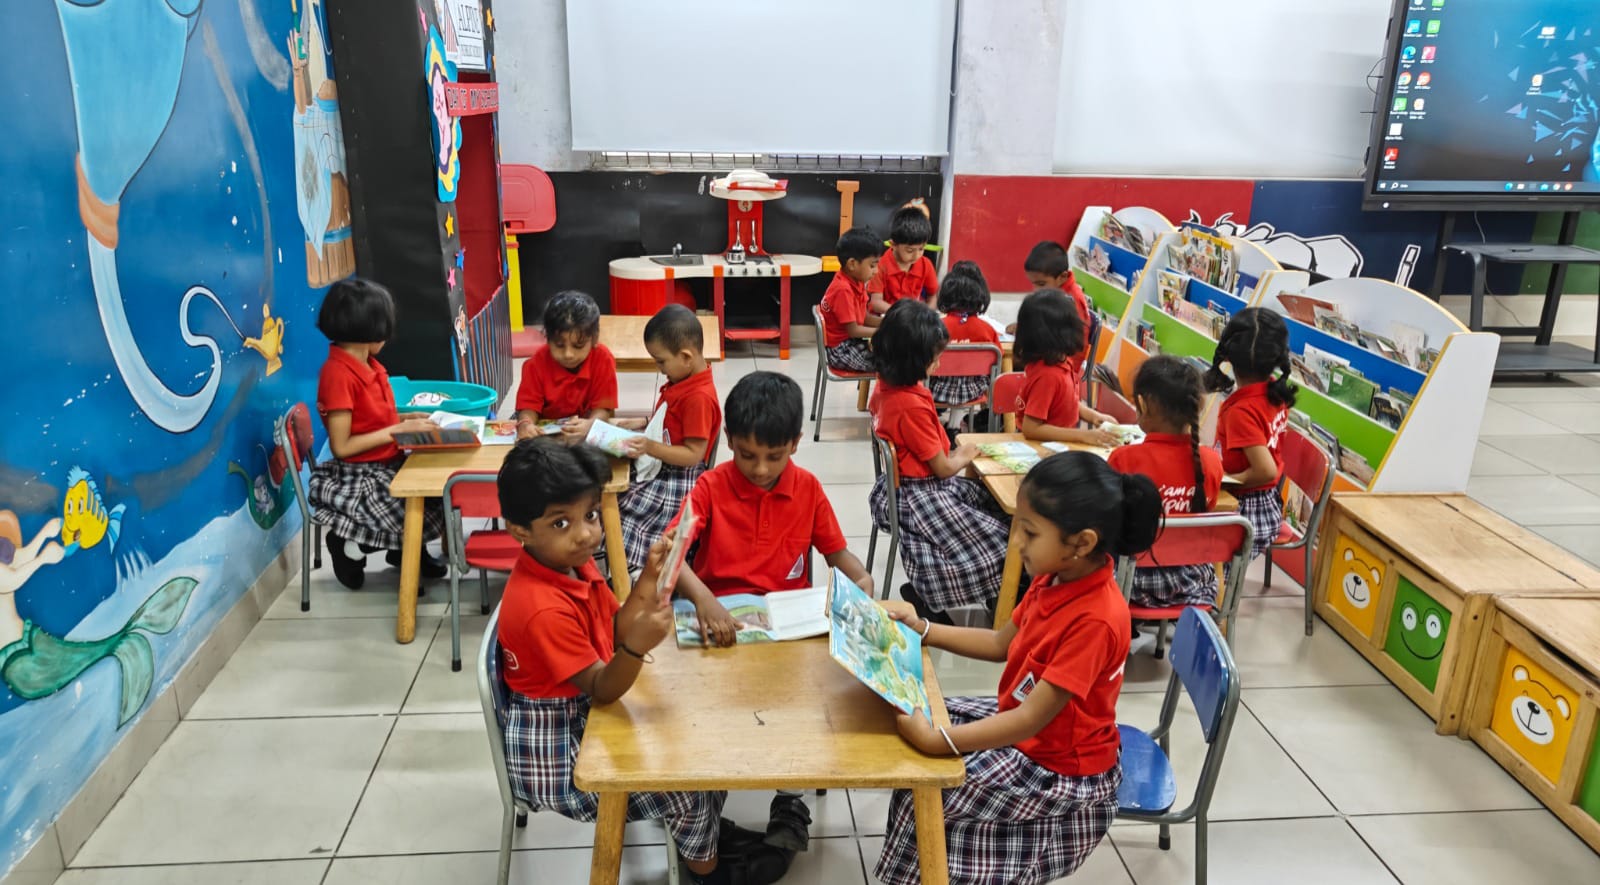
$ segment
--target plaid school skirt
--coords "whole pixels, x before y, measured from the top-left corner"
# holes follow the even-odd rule
[[[367,547],[382,549],[401,549],[403,542],[405,501],[390,494],[389,488],[403,459],[384,462],[351,462],[332,458],[314,465],[307,489],[307,499],[313,509],[313,520],[334,535]],[[442,535],[444,524],[441,499],[429,498],[424,503],[424,540],[432,540]]]
[[[962,405],[987,396],[989,392],[990,377],[982,375],[973,376],[940,376],[928,378],[927,385],[936,403],[944,405]]]
[[[1121,777],[1120,765],[1098,775],[1079,777],[1065,776],[1040,766],[1013,746],[965,754],[967,777],[963,786],[942,791],[950,883],[1017,883],[1023,885],[1052,882],[1075,871],[1098,845],[1114,820]],[[883,849],[875,869],[877,878],[890,885],[912,885],[921,881],[912,794],[904,789],[893,793]],[[995,698],[950,698],[947,704],[952,723],[959,724],[995,715],[998,708]]]
[[[872,351],[867,339],[857,338],[849,338],[837,345],[826,349],[828,365],[836,370],[856,372],[874,372],[875,368]]]
[[[1176,606],[1214,605],[1218,594],[1217,572],[1214,567],[1207,565],[1187,565],[1162,567],[1143,567],[1135,569],[1129,600],[1130,606],[1148,608],[1164,608]]]
[[[663,534],[673,518],[678,514],[698,478],[705,470],[703,463],[686,468],[663,464],[654,479],[633,485],[619,496],[618,502],[628,567],[631,572],[637,572],[645,565],[651,545]]]
[[[504,749],[513,795],[536,809],[547,809],[579,822],[595,822],[598,810],[598,795],[578,790],[573,781],[573,770],[591,706],[588,697],[534,699],[510,691],[508,703],[502,714],[505,737]],[[661,819],[672,834],[681,856],[693,861],[710,860],[716,853],[721,810],[726,798],[726,792],[654,792],[629,794],[627,820]]]
[[[1250,557],[1252,561],[1261,555],[1276,538],[1281,528],[1283,520],[1282,500],[1275,488],[1270,488],[1240,493],[1237,497],[1239,503],[1238,514],[1249,521],[1254,531],[1254,538]]]
[[[911,583],[930,607],[940,611],[966,606],[987,606],[997,600],[1011,525],[982,484],[964,477],[940,478],[902,478],[898,498],[899,550]],[[875,481],[869,501],[875,523],[881,532],[890,529],[885,475]]]

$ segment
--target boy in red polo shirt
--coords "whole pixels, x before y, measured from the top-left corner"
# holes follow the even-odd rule
[[[1043,460],[1028,473],[1019,490],[1015,517],[1024,538],[1021,554],[1024,569],[1036,577],[1007,624],[998,630],[933,624],[898,605],[890,614],[922,634],[924,646],[1005,664],[995,697],[946,699],[952,726],[939,728],[920,716],[899,715],[897,725],[906,741],[928,756],[961,755],[966,767],[965,783],[942,793],[950,882],[1053,882],[1075,871],[1100,842],[1115,816],[1120,773],[1116,707],[1130,643],[1130,613],[1113,577],[1115,557],[1135,555],[1153,545],[1162,519],[1160,495],[1148,477],[1119,474],[1091,452],[1065,452]],[[921,882],[911,791],[894,791],[885,841],[875,872],[879,880],[895,885]]]
[[[651,545],[664,531],[712,457],[721,421],[721,411],[711,371],[703,355],[703,329],[697,317],[685,306],[674,304],[665,306],[647,322],[644,332],[646,348],[668,383],[661,388],[655,410],[665,410],[661,440],[638,436],[629,440],[629,456],[648,455],[662,462],[654,478],[638,479],[618,500],[628,566],[631,572],[642,568]],[[616,422],[627,429],[642,430],[647,426],[642,418]]]
[[[873,371],[870,340],[881,320],[868,310],[869,298],[866,287],[880,267],[877,239],[869,229],[857,227],[842,234],[835,248],[840,267],[827,289],[819,306],[828,365],[836,370],[855,372]]]
[[[578,821],[594,822],[598,809],[597,794],[580,791],[572,781],[577,751],[591,705],[613,703],[630,689],[655,647],[673,631],[672,611],[657,595],[657,575],[669,545],[660,538],[626,602],[620,605],[592,560],[601,538],[599,512],[601,491],[611,472],[608,458],[591,447],[541,438],[520,441],[507,456],[498,476],[499,500],[508,531],[523,549],[506,584],[497,616],[502,678],[509,691],[504,714],[504,751],[513,792],[519,799]],[[628,820],[661,819],[672,833],[678,850],[696,883],[730,883],[730,864],[718,862],[719,821],[726,792],[630,793]]]
[[[1238,485],[1239,514],[1250,521],[1255,533],[1251,559],[1261,554],[1276,538],[1282,526],[1282,502],[1277,489],[1284,468],[1276,447],[1296,399],[1297,387],[1290,381],[1291,354],[1286,323],[1275,311],[1259,308],[1247,308],[1234,314],[1224,328],[1215,351],[1212,368],[1205,375],[1207,390],[1231,393],[1219,408],[1216,441],[1228,479]],[[1232,379],[1219,368],[1225,363],[1231,366]]]
[[[1037,288],[1049,288],[1060,289],[1072,298],[1085,332],[1085,339],[1078,352],[1071,355],[1071,363],[1074,370],[1081,376],[1091,342],[1087,341],[1088,332],[1092,327],[1090,301],[1075,279],[1067,250],[1061,245],[1052,241],[1041,241],[1031,249],[1024,262],[1024,269],[1031,285]],[[1014,326],[1010,331],[1016,333]]]
[[[872,296],[870,311],[881,316],[896,300],[911,299],[931,303],[938,290],[939,281],[933,264],[924,254],[932,235],[930,216],[925,206],[919,202],[904,206],[895,212],[891,219],[889,248],[882,253],[877,277],[868,284],[868,291]]]
[[[823,487],[812,473],[791,462],[803,431],[803,391],[792,378],[764,370],[744,376],[726,397],[726,436],[733,458],[700,476],[689,499],[701,525],[677,585],[678,593],[695,604],[702,636],[709,645],[732,646],[740,626],[718,600],[721,595],[803,589],[818,583],[809,566],[813,549],[870,594],[874,583],[856,556],[850,552]],[[766,877],[782,876],[796,852],[807,848],[810,813],[798,792],[780,791],[772,803],[765,844],[772,850],[749,860]]]
[[[364,586],[366,553],[387,548],[389,564],[399,566],[404,522],[404,501],[389,494],[389,487],[404,457],[394,442],[394,434],[438,429],[424,416],[399,414],[386,370],[376,357],[394,331],[396,318],[392,296],[381,284],[353,277],[333,284],[325,295],[316,325],[332,343],[318,381],[317,408],[324,422],[333,459],[315,465],[306,491],[315,522],[327,528],[326,541],[336,579],[349,589]],[[428,499],[424,508],[424,539],[434,539],[443,533],[443,513],[439,499]],[[424,577],[443,577],[447,572],[444,563],[423,551],[420,572]]]
[[[618,387],[615,358],[606,346],[598,343],[600,311],[591,297],[583,292],[569,290],[556,293],[546,305],[543,321],[546,343],[524,362],[516,399],[518,438],[534,436],[540,423],[571,419],[610,419],[618,405]],[[587,421],[574,423],[567,434],[569,442],[582,440],[588,429]]]

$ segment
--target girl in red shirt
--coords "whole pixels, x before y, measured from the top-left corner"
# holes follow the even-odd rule
[[[616,702],[631,688],[651,653],[673,630],[673,612],[658,596],[657,577],[669,546],[666,538],[658,539],[627,601],[620,604],[594,564],[593,555],[601,543],[600,496],[612,470],[606,456],[588,445],[567,446],[547,437],[520,441],[507,456],[498,476],[498,496],[509,534],[523,547],[506,585],[496,617],[504,708],[504,752],[513,793],[522,800],[580,822],[597,819],[598,796],[578,790],[572,776],[591,705]],[[696,883],[731,881],[729,865],[718,863],[719,823],[725,792],[638,792],[628,795],[628,820],[663,819]]]
[[[1022,482],[1015,517],[1023,537],[1022,562],[1035,579],[1013,614],[1012,622],[997,630],[936,625],[899,607],[890,614],[922,634],[925,646],[1004,665],[996,697],[946,699],[952,727],[937,728],[921,715],[901,715],[897,722],[902,737],[925,754],[964,756],[965,784],[942,792],[951,883],[1048,882],[1073,873],[1099,843],[1114,818],[1121,775],[1116,711],[1130,639],[1130,612],[1114,579],[1114,557],[1138,554],[1153,544],[1163,517],[1159,492],[1147,477],[1118,473],[1093,453],[1068,452],[1048,457],[1033,468]],[[907,885],[920,881],[911,791],[897,790],[892,798],[884,847],[874,872],[884,883]]]
[[[982,485],[960,475],[977,454],[976,446],[964,445],[954,451],[923,380],[935,368],[949,336],[936,311],[919,301],[904,299],[891,306],[874,338],[874,360],[880,380],[869,402],[876,435],[894,444],[900,479],[897,514],[888,514],[887,470],[876,479],[868,501],[877,527],[887,532],[893,519],[898,525],[901,556],[910,580],[899,592],[925,615],[948,621],[947,610],[964,606],[995,606],[1011,526]]]
[[[313,521],[326,528],[326,541],[336,579],[352,590],[364,585],[365,554],[386,548],[388,563],[399,566],[404,522],[404,501],[389,494],[390,485],[404,457],[394,442],[394,434],[438,429],[424,416],[399,414],[387,373],[376,357],[395,330],[396,314],[391,293],[377,282],[356,278],[335,282],[325,294],[317,325],[331,343],[318,383],[317,404],[334,458],[314,466],[306,494],[313,509]],[[440,537],[443,527],[443,513],[439,499],[428,499],[424,508],[424,540]],[[423,551],[420,574],[436,579],[447,574],[445,564]]]
[[[1142,474],[1156,482],[1166,515],[1207,513],[1216,505],[1223,470],[1217,450],[1199,445],[1199,429],[1205,396],[1201,373],[1191,364],[1172,356],[1155,356],[1141,364],[1133,384],[1134,399],[1146,438],[1139,444],[1120,447],[1112,451],[1107,462],[1120,472]],[[1207,565],[1137,568],[1129,596],[1131,606],[1145,608],[1199,605],[1214,606],[1218,589],[1215,569]]]
[[[938,294],[938,309],[944,314],[943,321],[952,344],[971,343],[999,345],[998,331],[982,317],[990,305],[990,296],[979,275],[975,277],[969,272],[952,269],[941,285]],[[929,378],[928,387],[939,407],[959,405],[988,395],[990,382],[988,374],[967,376],[942,376]],[[955,415],[958,410],[952,409],[946,425],[959,430],[962,415]]]
[[[1259,556],[1277,537],[1282,523],[1282,503],[1278,490],[1283,465],[1276,449],[1298,389],[1290,380],[1291,355],[1286,324],[1274,311],[1249,307],[1233,315],[1220,336],[1211,368],[1204,378],[1209,391],[1232,392],[1219,408],[1216,440],[1227,479],[1238,485],[1239,514],[1249,520],[1255,532],[1251,558]],[[1230,367],[1232,377],[1221,369],[1224,364]]]
[[[1024,366],[1025,378],[1016,403],[1020,428],[1025,438],[1032,440],[1081,443],[1109,448],[1117,444],[1118,438],[1097,426],[1110,420],[1109,416],[1081,404],[1081,369],[1074,367],[1073,356],[1083,352],[1085,325],[1069,297],[1059,288],[1036,289],[1024,299],[1019,309],[1013,361]],[[1092,428],[1078,428],[1080,421],[1088,421]]]

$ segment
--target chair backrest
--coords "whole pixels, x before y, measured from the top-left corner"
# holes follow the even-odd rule
[[[894,443],[882,437],[874,436],[874,463],[875,475],[881,475],[886,472],[890,478],[888,485],[888,490],[892,497],[900,486],[900,475],[898,471],[897,455]]]
[[[1314,538],[1322,515],[1329,501],[1334,474],[1330,457],[1318,444],[1293,428],[1285,428],[1279,439],[1278,453],[1283,462],[1285,479],[1295,483],[1305,495],[1312,497],[1313,509],[1305,529],[1307,536]]]
[[[820,305],[813,305],[811,310],[815,328],[816,347],[819,361],[819,365],[825,366],[827,362],[827,354],[826,339],[823,321],[820,312]]]
[[[1102,387],[1096,399],[1095,408],[1111,416],[1117,424],[1138,424],[1138,414],[1136,406],[1128,400],[1118,391],[1106,387]]]
[[[1091,310],[1089,314],[1089,323],[1085,333],[1086,349],[1085,358],[1083,362],[1083,374],[1079,382],[1086,384],[1093,376],[1098,354],[1098,345],[1103,329],[1103,324],[1097,312]]]
[[[1174,676],[1184,687],[1199,716],[1202,732],[1207,743],[1212,743],[1224,734],[1237,704],[1240,690],[1237,670],[1229,649],[1214,621],[1199,611],[1191,608],[1184,611],[1180,617],[1171,643],[1170,660]]]
[[[445,554],[459,571],[464,572],[469,568],[465,558],[465,533],[462,522],[464,517],[486,519],[501,518],[498,495],[497,474],[493,472],[457,471],[448,478],[442,492],[442,499],[445,521]]]
[[[934,377],[986,376],[993,378],[1002,362],[1002,350],[994,344],[962,342],[949,345],[940,355],[938,368],[931,374]]]
[[[281,425],[282,434],[278,442],[283,448],[291,469],[297,470],[310,461],[313,442],[313,430],[308,408],[304,402],[298,402],[285,413]]]
[[[504,728],[503,711],[509,701],[509,691],[504,682],[501,671],[501,648],[498,639],[498,619],[501,608],[497,605],[487,622],[478,654],[477,669],[477,686],[491,752],[492,762],[502,800],[506,807],[515,807],[519,804],[512,791],[504,750]]]
[[[1019,411],[1018,401],[1025,377],[1022,372],[1012,372],[1002,374],[996,377],[991,387],[990,410],[997,414],[1010,414]]]
[[[1218,616],[1230,617],[1238,605],[1245,572],[1248,566],[1254,533],[1248,519],[1230,513],[1168,515],[1152,549],[1133,557],[1126,557],[1118,563],[1117,577],[1125,592],[1131,585],[1133,567],[1169,567],[1173,566],[1227,564]]]
[[[522,164],[502,164],[500,168],[503,214],[507,227],[516,233],[545,231],[552,228],[556,220],[556,206],[552,181],[548,175],[538,167]]]

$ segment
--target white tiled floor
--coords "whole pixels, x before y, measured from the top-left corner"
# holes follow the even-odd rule
[[[283,595],[77,856],[63,885],[230,882],[342,885],[492,881],[500,811],[471,670],[451,673],[445,583],[427,586],[414,645],[392,643],[395,571],[378,568],[360,593],[345,592],[326,571],[314,575],[312,611],[299,613],[296,587]],[[1281,576],[1269,593],[1252,581],[1241,609],[1235,649],[1245,689],[1210,827],[1210,881],[1232,885],[1288,882],[1335,885],[1600,881],[1600,860],[1473,744],[1434,735],[1429,720],[1328,628],[1304,638],[1299,590]],[[1497,386],[1479,447],[1471,494],[1581,555],[1600,562],[1600,385]],[[878,856],[889,794],[875,791],[835,791],[812,802],[815,840],[785,881],[800,883],[864,882]],[[855,552],[865,557],[871,465],[853,386],[833,385],[827,399],[822,443],[811,443],[809,422],[797,461],[823,478]],[[1155,827],[1122,822],[1074,879],[1123,885],[1180,885],[1193,881],[1194,829],[1176,827],[1170,852],[1157,849]],[[585,881],[592,828],[545,812],[518,833],[514,883]],[[1138,656],[1130,662],[1120,718],[1135,724],[1155,721],[1166,665]],[[665,854],[657,825],[630,824],[623,881],[664,882]],[[798,346],[786,365],[768,348],[716,366],[719,390],[755,368],[786,370],[810,393],[815,351]],[[939,674],[950,694],[993,692],[997,666],[939,656]],[[475,581],[464,585],[463,649],[469,660],[482,632]],[[1203,744],[1180,720],[1174,747],[1179,773],[1194,772]],[[764,820],[768,795],[732,796],[728,813],[749,826]],[[652,377],[623,376],[624,405],[647,406]]]

